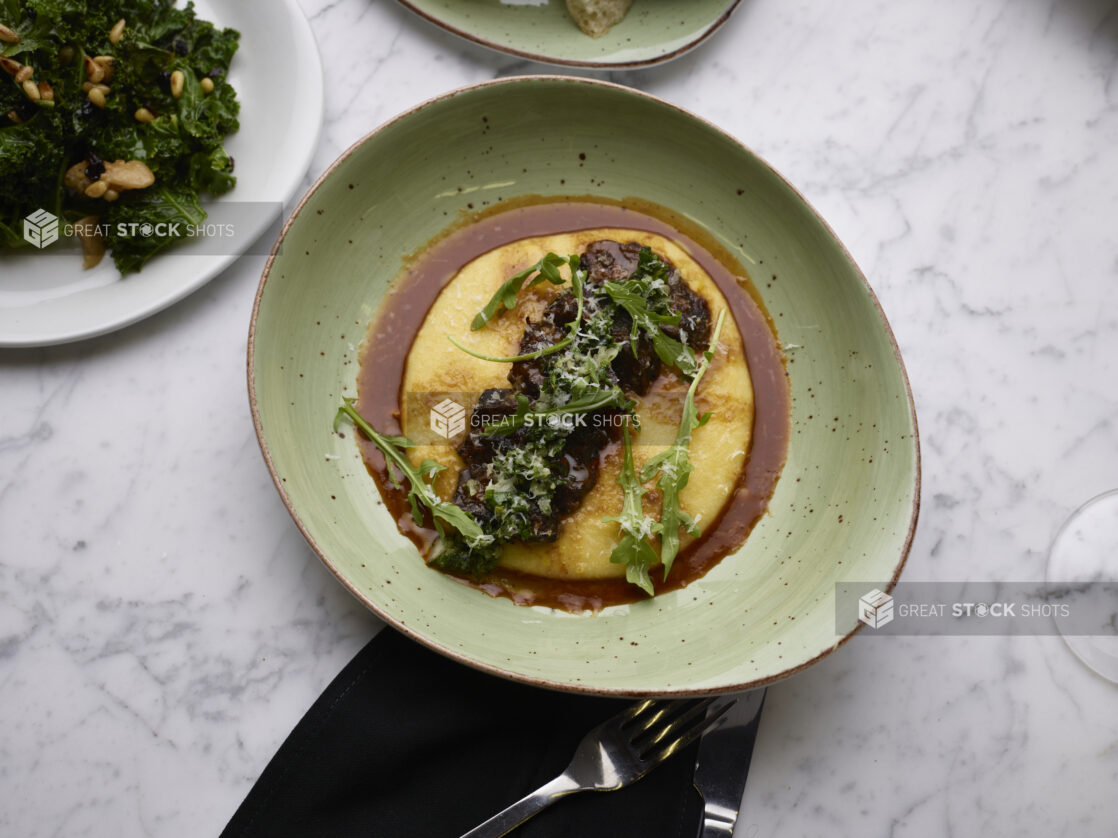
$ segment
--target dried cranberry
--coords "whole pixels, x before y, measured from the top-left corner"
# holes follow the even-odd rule
[[[104,162],[96,153],[91,151],[86,155],[87,166],[84,172],[86,178],[91,181],[96,181],[105,173],[105,166]]]

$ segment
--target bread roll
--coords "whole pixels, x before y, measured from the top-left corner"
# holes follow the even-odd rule
[[[583,32],[595,38],[602,36],[612,27],[622,20],[632,4],[634,0],[565,0],[568,10],[574,20]]]

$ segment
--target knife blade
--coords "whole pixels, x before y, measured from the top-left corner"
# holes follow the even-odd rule
[[[693,775],[693,782],[704,801],[704,813],[699,838],[730,838],[734,831],[748,774],[766,691],[762,688],[738,695],[737,701],[726,711],[720,724],[706,733],[701,739]]]

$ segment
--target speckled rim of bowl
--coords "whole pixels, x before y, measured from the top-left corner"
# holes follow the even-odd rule
[[[396,0],[402,5],[425,20],[452,34],[498,52],[542,63],[563,66],[610,70],[617,69],[639,69],[671,61],[693,50],[705,41],[715,32],[723,26],[740,4],[741,0],[733,0],[726,10],[697,37],[671,52],[648,59],[618,62],[568,59],[520,50],[491,41],[480,36],[455,27],[419,8],[409,0]],[[524,77],[509,77],[505,80]]]
[[[431,98],[384,122],[352,144],[325,170],[300,200],[284,224],[269,254],[253,303],[248,338],[246,369],[250,407],[257,440],[274,485],[299,531],[323,564],[348,591],[386,624],[413,640],[459,663],[498,677],[538,687],[578,694],[633,698],[729,694],[767,686],[799,673],[836,651],[864,627],[859,620],[852,630],[818,655],[782,672],[740,683],[700,690],[676,689],[651,693],[609,688],[596,688],[524,675],[480,662],[427,638],[383,612],[339,572],[314,539],[295,509],[277,472],[266,443],[258,407],[253,373],[257,319],[266,283],[286,235],[310,199],[339,166],[366,143],[383,130],[434,104],[473,90],[493,86],[544,80],[607,87],[649,99],[662,106],[670,108],[726,137],[753,157],[779,179],[815,214],[863,284],[876,309],[891,345],[903,382],[913,425],[914,464],[913,495],[909,526],[897,565],[885,588],[886,594],[894,590],[910,553],[919,517],[922,482],[922,467],[918,422],[910,381],[895,336],[877,296],[860,268],[833,229],[799,190],[765,160],[743,143],[705,119],[667,100],[626,86],[604,81],[559,75],[526,75],[508,77],[460,87]]]

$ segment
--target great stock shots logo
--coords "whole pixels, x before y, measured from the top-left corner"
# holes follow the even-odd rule
[[[274,229],[277,233],[283,205],[272,202],[252,202],[220,201],[206,204],[205,212],[179,216],[175,207],[169,204],[160,209],[160,214],[169,216],[167,220],[147,221],[103,221],[91,215],[77,221],[69,221],[43,208],[37,208],[22,219],[22,238],[37,249],[57,251],[58,256],[68,258],[73,255],[67,247],[50,248],[56,243],[77,238],[83,241],[96,237],[111,238],[115,246],[127,247],[129,240],[157,239],[164,243],[189,244],[189,255],[240,255],[244,253],[265,254],[270,250],[272,237],[265,233]]]
[[[465,430],[466,422],[466,410],[462,405],[451,399],[447,398],[430,408],[430,427],[433,432],[445,439],[453,438]]]
[[[47,247],[59,239],[59,218],[41,207],[23,219],[23,238],[30,244],[40,249]]]
[[[892,597],[880,590],[875,588],[859,599],[858,614],[860,621],[875,629],[888,624],[894,619],[894,602]]]

